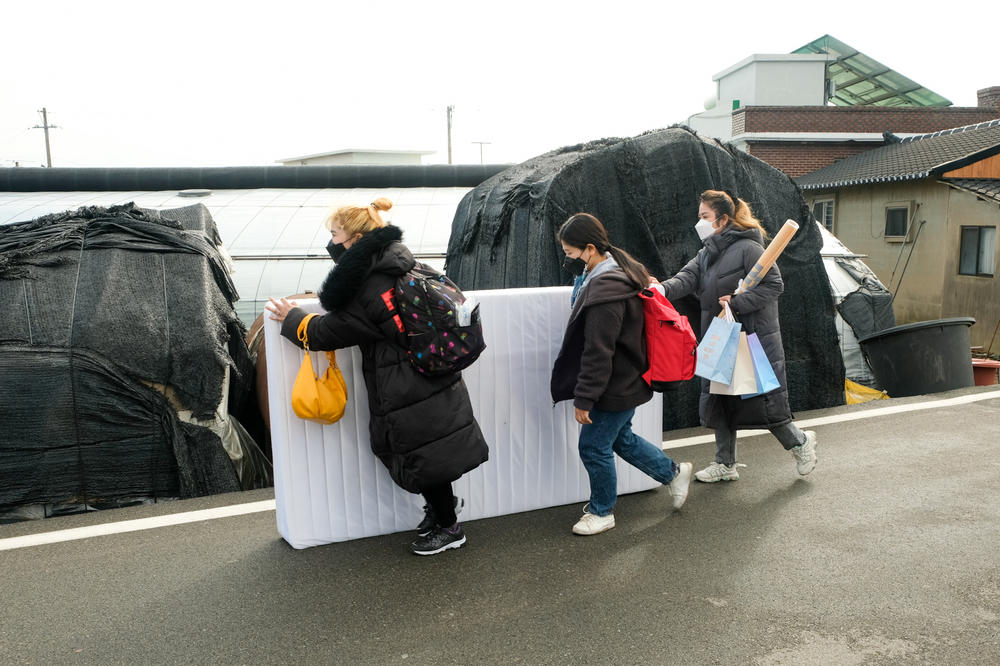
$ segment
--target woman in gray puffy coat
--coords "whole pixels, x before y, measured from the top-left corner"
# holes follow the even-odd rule
[[[778,267],[774,265],[758,284],[738,295],[734,295],[740,280],[748,274],[763,252],[764,230],[746,202],[727,191],[707,190],[700,195],[699,220],[696,228],[705,246],[676,275],[662,283],[667,298],[673,300],[693,293],[699,297],[701,310],[701,329],[703,334],[726,302],[746,333],[756,333],[780,384],[779,388],[752,398],[709,393],[710,381],[702,379],[699,413],[702,424],[715,430],[716,448],[715,461],[694,475],[701,482],[731,481],[739,478],[736,463],[737,428],[766,428],[794,455],[800,476],[811,472],[817,461],[815,432],[800,430],[792,420],[787,394],[784,353],[778,319],[778,299],[784,288]]]

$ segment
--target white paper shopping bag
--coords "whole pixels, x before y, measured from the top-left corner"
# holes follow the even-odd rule
[[[757,385],[751,353],[746,333],[741,331],[739,339],[732,381],[728,384],[712,381],[710,385],[710,393],[725,395],[739,395],[757,392]]]

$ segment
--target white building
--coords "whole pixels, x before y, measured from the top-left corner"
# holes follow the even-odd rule
[[[712,76],[716,86],[716,98],[706,102],[706,111],[690,116],[686,124],[701,134],[725,140],[732,138],[732,113],[745,106],[824,106],[827,100],[826,63],[833,58],[825,54],[755,54]]]
[[[341,165],[421,165],[423,156],[433,154],[434,151],[402,150],[344,149],[335,151],[295,157],[284,158],[276,161],[285,166],[318,166]]]

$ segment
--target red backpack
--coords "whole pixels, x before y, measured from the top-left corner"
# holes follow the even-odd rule
[[[638,296],[642,299],[644,311],[645,329],[649,367],[643,378],[653,390],[661,392],[678,388],[681,381],[693,378],[695,369],[697,341],[696,336],[686,316],[679,314],[666,297],[657,290],[648,288],[640,291]]]

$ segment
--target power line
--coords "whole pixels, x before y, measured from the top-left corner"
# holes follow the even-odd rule
[[[446,110],[447,116],[447,138],[448,164],[452,164],[452,118],[454,109],[454,105],[448,105]]]
[[[57,126],[48,124],[47,115],[47,109],[44,107],[38,112],[42,114],[43,124],[34,126],[28,129],[43,129],[44,131],[46,154],[47,165],[50,169],[52,166],[51,153],[50,148],[49,129],[60,128]]]
[[[483,145],[490,145],[492,142],[482,141],[472,141],[471,143],[479,145],[480,159],[480,163],[483,164]]]

